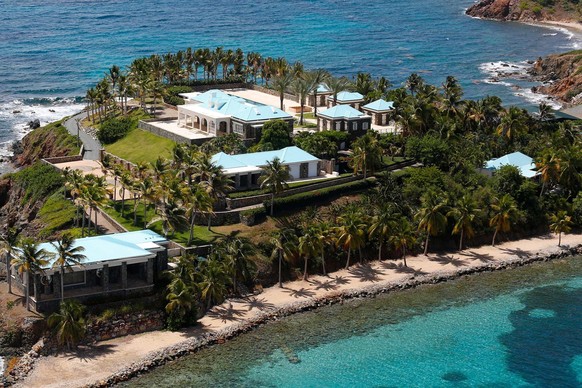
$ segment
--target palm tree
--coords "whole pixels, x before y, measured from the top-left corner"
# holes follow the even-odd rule
[[[361,137],[354,142],[353,151],[350,162],[355,174],[362,170],[363,178],[366,179],[369,170],[372,174],[381,163],[382,150],[377,140],[377,138],[370,133],[368,133]]]
[[[477,208],[476,201],[468,194],[461,197],[455,207],[449,211],[447,215],[455,218],[455,224],[452,233],[455,234],[460,234],[459,251],[463,249],[464,236],[471,238],[474,234],[473,223],[476,216],[480,213],[481,209]]]
[[[169,314],[169,329],[177,329],[184,324],[184,317],[191,312],[196,303],[195,293],[192,288],[187,285],[180,277],[175,277],[167,286],[168,293],[165,298],[168,302],[165,307],[166,312]]]
[[[369,228],[368,232],[371,239],[377,236],[379,244],[378,255],[378,260],[382,260],[382,249],[384,244],[390,237],[394,228],[395,220],[393,209],[391,205],[384,205],[386,204],[380,206],[376,215],[372,219],[372,223]]]
[[[562,233],[570,233],[572,223],[571,216],[568,215],[566,211],[558,211],[557,213],[550,216],[550,229],[553,233],[558,234],[559,238],[558,246],[561,247],[561,237]]]
[[[201,187],[206,191],[214,204],[218,203],[223,201],[226,196],[227,192],[233,189],[232,182],[231,178],[225,175],[222,170],[219,166],[214,166],[211,174],[207,178],[207,179],[200,182]],[[211,230],[212,212],[208,212],[208,230]]]
[[[139,183],[140,187],[139,188],[142,198],[142,201],[144,209],[143,217],[144,223],[144,230],[147,226],[147,211],[148,201],[155,202],[157,192],[156,187],[152,179],[148,177],[143,178]]]
[[[66,269],[72,272],[72,266],[78,265],[82,265],[82,261],[86,259],[86,256],[80,253],[84,251],[84,247],[80,246],[75,246],[75,240],[70,233],[64,233],[61,237],[61,239],[50,243],[55,249],[53,268],[59,268],[61,279],[60,283],[61,287],[61,304],[64,300],[64,279],[65,269]]]
[[[446,227],[447,223],[446,215],[448,208],[446,201],[440,194],[433,191],[430,191],[421,197],[422,205],[416,215],[419,222],[418,229],[426,233],[426,237],[424,249],[424,255],[428,255],[428,245],[430,236],[436,236]]]
[[[497,130],[498,135],[505,137],[511,142],[514,138],[523,132],[527,131],[527,114],[522,109],[512,106],[503,116]]]
[[[506,194],[500,198],[495,198],[491,204],[491,208],[493,212],[490,221],[490,226],[495,228],[495,230],[492,241],[492,246],[494,246],[496,237],[499,231],[505,232],[509,232],[511,228],[511,224],[519,217],[519,212],[515,200],[508,194]]]
[[[538,111],[537,113],[539,121],[541,122],[553,119],[555,116],[550,105],[542,101],[538,106]]]
[[[312,92],[314,96],[314,107],[313,105],[314,113],[314,117],[317,117],[317,103],[318,99],[317,98],[318,90],[319,86],[327,80],[330,74],[324,69],[318,68],[305,74],[306,79],[312,87]]]
[[[559,180],[560,172],[560,161],[554,153],[550,151],[551,152],[546,152],[539,158],[535,161],[536,169],[540,174],[542,182],[542,188],[540,192],[540,199],[542,196],[546,185]]]
[[[300,118],[299,125],[303,125],[304,121],[304,109],[307,97],[310,94],[314,87],[311,80],[302,78],[297,78],[291,83],[291,88],[293,92],[299,99],[301,112],[300,113]]]
[[[223,301],[227,291],[227,285],[230,280],[222,263],[213,255],[209,255],[209,258],[205,261],[201,267],[201,274],[202,280],[199,284],[202,299],[206,301],[207,308],[210,308],[213,303],[219,303]]]
[[[287,181],[292,177],[289,172],[289,168],[287,165],[283,165],[278,157],[275,157],[271,162],[267,161],[267,165],[262,168],[262,174],[259,180],[261,189],[269,189],[271,193],[270,215],[273,216],[274,197],[288,187]]]
[[[48,263],[48,253],[44,249],[40,249],[36,243],[29,239],[23,240],[18,250],[18,254],[11,260],[11,265],[15,267],[19,274],[24,274],[25,294],[26,306],[27,310],[30,310],[30,275],[33,275],[34,282],[36,282],[36,274],[44,272],[44,268]]]
[[[283,260],[289,261],[294,255],[297,244],[297,237],[294,230],[289,228],[281,228],[271,237],[270,241],[273,246],[273,251],[271,256],[278,256],[278,279],[279,287],[282,288],[282,264]]]
[[[8,289],[8,291],[11,295],[12,291],[12,272],[11,261],[14,256],[18,253],[18,231],[14,228],[8,228],[0,237],[0,255],[4,255],[5,259],[6,270]]]
[[[344,77],[336,78],[332,77],[328,77],[326,82],[328,89],[332,92],[333,100],[333,106],[337,105],[337,96],[339,93],[348,89],[351,83],[348,79]]]
[[[121,202],[121,215],[122,219],[124,217],[125,205],[125,192],[132,187],[133,181],[130,174],[126,171],[121,175],[120,182],[121,187],[120,189],[120,193],[122,197]]]
[[[406,258],[406,254],[409,249],[413,247],[416,243],[416,237],[410,223],[406,217],[401,217],[400,220],[395,223],[395,227],[389,239],[389,241],[394,248],[402,252],[402,257],[405,268],[407,265]]]
[[[287,73],[273,78],[272,88],[279,93],[280,101],[280,109],[284,111],[284,96],[285,94],[292,84],[294,77],[291,73]]]
[[[75,300],[69,300],[60,303],[59,311],[50,315],[47,321],[48,326],[54,331],[59,345],[66,345],[68,349],[74,348],[84,336],[86,331],[85,321],[83,317],[84,313],[85,307]]]
[[[238,293],[237,284],[238,279],[245,281],[250,279],[254,270],[254,263],[250,260],[250,256],[256,252],[255,248],[248,239],[240,237],[236,237],[235,233],[232,233],[224,237],[218,244],[217,251],[226,266],[232,277],[233,292]]]
[[[364,230],[367,228],[366,224],[362,221],[362,217],[360,213],[354,209],[347,209],[347,211],[337,219],[339,225],[337,228],[337,232],[338,236],[337,240],[344,250],[347,250],[348,254],[345,269],[349,268],[351,253],[353,249],[361,249],[365,242],[365,234]],[[362,260],[361,253],[360,254],[360,260]]]
[[[318,230],[316,227],[312,226],[305,229],[303,235],[299,239],[299,244],[298,246],[300,254],[304,257],[304,271],[303,280],[308,280],[308,260],[321,252],[323,248],[323,244]]]
[[[425,83],[423,79],[423,78],[416,73],[412,73],[408,78],[406,81],[406,86],[410,91],[413,96],[417,90],[418,91]]]
[[[206,212],[209,218],[213,210],[212,203],[213,203],[212,199],[206,190],[205,190],[199,185],[192,185],[189,189],[189,194],[187,198],[186,206],[187,206],[186,216],[189,217],[190,223],[190,233],[187,246],[188,245],[189,247],[192,243],[194,235],[194,231],[195,221],[196,215],[200,212]]]
[[[155,217],[147,224],[150,226],[159,221],[161,221],[163,234],[167,238],[169,232],[183,229],[189,224],[185,215],[185,209],[176,201],[172,199],[160,200],[156,207],[157,217]]]

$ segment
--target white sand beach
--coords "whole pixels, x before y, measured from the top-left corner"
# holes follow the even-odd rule
[[[276,286],[266,289],[261,294],[241,299],[229,300],[214,309],[199,321],[199,325],[195,328],[178,332],[158,331],[145,333],[104,341],[90,347],[81,347],[78,351],[47,357],[41,357],[37,362],[34,369],[24,381],[17,383],[18,387],[76,387],[94,383],[104,379],[127,366],[144,358],[151,352],[158,351],[196,336],[237,325],[267,311],[275,311],[296,302],[325,297],[334,297],[354,290],[393,284],[411,279],[419,274],[437,275],[444,272],[480,266],[520,258],[530,257],[537,254],[544,255],[560,251],[557,245],[558,236],[549,235],[522,240],[507,242],[494,247],[486,246],[453,253],[422,255],[408,258],[408,268],[402,266],[401,261],[376,261],[363,265],[355,265],[346,270],[342,270],[326,276],[313,276],[307,281],[297,281],[285,283],[283,289]],[[575,246],[582,243],[582,234],[562,235],[562,246]]]

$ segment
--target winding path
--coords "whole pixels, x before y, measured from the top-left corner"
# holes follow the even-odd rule
[[[68,119],[63,124],[68,131],[71,135],[75,136],[79,135],[80,139],[84,146],[84,151],[83,158],[89,160],[100,160],[100,151],[102,147],[101,143],[97,139],[93,137],[84,130],[82,126],[79,131],[78,123],[82,120],[87,117],[87,111],[83,111],[72,116]]]

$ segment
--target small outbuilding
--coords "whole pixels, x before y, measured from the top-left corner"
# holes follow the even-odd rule
[[[310,93],[307,100],[307,105],[312,107],[316,106],[318,107],[322,106],[326,106],[326,98],[332,94],[332,93],[325,84],[319,84],[317,90],[317,95],[316,97],[315,92]],[[316,98],[317,97],[317,101]]]
[[[259,186],[259,178],[263,172],[262,168],[275,158],[279,158],[281,163],[289,167],[289,171],[292,180],[314,178],[319,175],[318,165],[321,160],[294,145],[280,150],[233,155],[229,155],[222,152],[213,155],[212,161],[215,165],[220,166],[225,174],[230,177],[234,182],[235,189],[246,189]]]
[[[318,113],[318,128],[320,131],[331,130],[335,130],[348,132],[352,138],[361,136],[369,130],[371,126],[371,117],[348,105],[337,105],[333,107],[322,111]]]
[[[327,107],[330,108],[336,105],[348,105],[355,109],[360,109],[360,108],[364,102],[364,98],[363,95],[357,92],[341,91],[343,92],[338,93],[336,98],[331,94],[327,96]]]
[[[377,100],[363,106],[361,109],[363,112],[372,117],[372,123],[376,125],[385,126],[389,125],[390,119],[390,112],[394,109],[394,105],[392,101],[388,101],[381,99]]]
[[[486,162],[484,166],[484,171],[486,174],[491,176],[497,170],[506,165],[517,167],[522,176],[528,178],[533,178],[540,174],[536,170],[536,166],[532,158],[520,152],[514,152],[495,159],[492,159]]]

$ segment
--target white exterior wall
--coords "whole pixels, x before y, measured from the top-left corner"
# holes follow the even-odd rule
[[[298,179],[300,179],[300,164],[289,164],[289,172],[293,180]]]
[[[318,165],[318,161],[311,161],[313,162],[309,162],[308,172],[308,176],[311,177],[317,177],[318,175],[318,168],[317,170]]]

